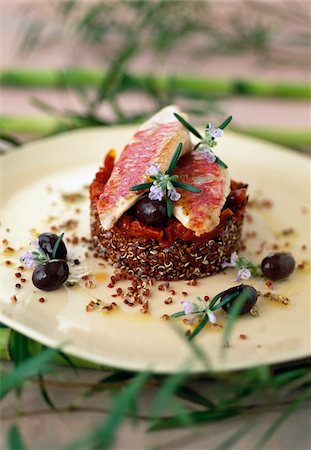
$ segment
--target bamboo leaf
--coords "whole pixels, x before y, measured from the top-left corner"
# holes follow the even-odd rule
[[[26,448],[22,439],[21,433],[20,433],[19,429],[16,424],[13,424],[9,429],[7,437],[7,446],[8,450],[26,450]]]
[[[291,404],[286,410],[279,415],[279,416],[271,425],[261,437],[253,449],[258,450],[264,449],[265,445],[280,426],[289,418],[291,414],[299,408],[307,401],[311,399],[311,387],[306,390],[297,398]]]
[[[55,405],[51,399],[49,395],[44,382],[44,378],[41,373],[38,376],[39,387],[42,397],[48,406],[52,409],[56,409]]]
[[[232,407],[226,410],[204,411],[198,411],[190,413],[189,414],[191,418],[191,426],[196,425],[209,423],[227,419],[238,415],[240,412],[239,408]],[[181,420],[180,415],[162,418],[155,421],[150,427],[147,431],[155,431],[168,429],[172,428],[176,428],[185,427],[185,424]]]
[[[202,190],[198,188],[182,182],[176,181],[173,182],[173,183],[175,187],[181,188],[189,191],[195,193],[200,193],[201,191]]]
[[[174,394],[182,398],[198,405],[204,406],[208,408],[214,408],[215,406],[213,402],[195,391],[187,386],[181,385]]]
[[[190,124],[182,117],[179,114],[175,113],[174,112],[175,117],[193,134],[197,137],[201,139],[203,139],[200,133]]]
[[[186,372],[182,371],[183,372],[178,372],[166,377],[165,381],[161,384],[161,388],[158,391],[154,401],[151,407],[151,415],[158,416],[162,415],[164,410],[170,403],[172,395],[173,396],[180,386],[188,376]]]
[[[167,173],[170,175],[172,175],[172,173],[176,165],[182,149],[182,143],[179,143],[177,146],[177,147],[172,158],[168,168]]]
[[[150,187],[153,183],[154,182],[147,182],[149,183],[144,183],[133,186],[130,189],[130,191],[134,191],[146,189]]]
[[[235,299],[234,303],[232,303],[232,305],[228,314],[227,322],[224,331],[222,341],[222,351],[224,348],[228,341],[235,322],[237,317],[239,316],[240,312],[242,309],[243,305],[247,299],[247,295],[245,292],[241,292]]]
[[[72,361],[70,357],[65,353],[61,351],[58,351],[59,356],[65,360],[68,365],[72,368],[75,373],[78,373],[78,370],[76,366]]]
[[[135,377],[130,384],[126,386],[116,398],[114,405],[110,414],[105,421],[97,426],[90,432],[69,444],[66,448],[68,450],[84,450],[87,448],[99,448],[102,450],[106,450],[111,448],[117,431],[121,423],[124,416],[133,404],[133,401],[137,396],[140,390],[150,375],[148,372],[142,372]]]
[[[38,372],[44,373],[52,370],[50,363],[52,358],[57,353],[57,349],[51,349],[49,348],[22,362],[13,370],[4,376],[1,383],[0,388],[0,399],[4,398],[10,390],[20,387],[25,381],[29,379],[37,376]]]
[[[227,117],[218,127],[218,128],[223,129],[231,122],[232,118],[231,114],[230,116]]]

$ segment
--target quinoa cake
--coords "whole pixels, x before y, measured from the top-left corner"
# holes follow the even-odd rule
[[[218,129],[210,125],[205,131],[205,137],[197,145],[192,144],[188,133],[185,115],[180,115],[176,107],[170,106],[165,108],[144,124],[135,134],[116,162],[114,150],[110,150],[90,186],[91,218],[91,232],[94,245],[99,256],[105,259],[129,278],[133,277],[150,278],[158,280],[187,280],[211,275],[220,271],[224,261],[228,260],[233,252],[237,252],[241,246],[241,237],[244,214],[247,201],[247,185],[230,180],[229,172],[225,163],[215,156],[212,149],[216,144],[216,138],[221,137],[225,122]]]

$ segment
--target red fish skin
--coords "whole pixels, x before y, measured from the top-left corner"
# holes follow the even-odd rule
[[[188,228],[194,231],[197,236],[210,231],[218,225],[221,209],[229,192],[229,184],[228,173],[216,163],[208,163],[203,153],[196,151],[185,155],[180,158],[174,172],[180,178],[177,180],[202,189],[200,193],[195,193],[181,189],[181,198],[174,205],[174,215]]]

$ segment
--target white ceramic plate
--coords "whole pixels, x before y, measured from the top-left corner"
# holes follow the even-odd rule
[[[83,130],[33,143],[1,159],[2,182],[1,199],[1,235],[15,250],[14,254],[3,250],[1,257],[1,288],[0,301],[2,322],[28,336],[50,346],[65,345],[65,350],[69,353],[101,364],[135,370],[150,368],[158,372],[172,372],[186,366],[195,372],[203,369],[202,365],[176,327],[184,332],[187,328],[180,320],[162,320],[161,316],[181,310],[182,291],[188,292],[188,299],[194,299],[198,295],[212,295],[233,285],[236,274],[234,269],[199,281],[197,286],[191,287],[184,282],[171,283],[171,287],[177,292],[171,305],[163,304],[168,292],[160,292],[154,285],[150,302],[150,314],[143,315],[138,308],[130,308],[111,296],[115,291],[107,287],[107,281],[112,272],[111,268],[98,266],[98,260],[84,257],[85,248],[68,244],[69,255],[82,261],[81,270],[92,270],[97,278],[96,289],[62,287],[57,291],[47,293],[36,289],[31,282],[31,269],[22,274],[27,280],[22,289],[15,289],[15,274],[20,253],[24,251],[32,235],[49,230],[50,225],[61,224],[69,218],[79,219],[78,228],[65,234],[89,235],[89,220],[87,190],[82,187],[90,183],[107,150],[112,147],[121,149],[134,131],[130,126],[120,128]],[[308,194],[309,172],[307,159],[281,148],[227,132],[219,147],[219,156],[228,163],[232,178],[249,183],[250,198],[273,200],[273,208],[251,209],[252,222],[246,220],[244,233],[257,232],[256,237],[247,239],[246,255],[258,262],[278,243],[280,250],[290,250],[298,261],[308,259],[309,248],[303,249],[310,241],[309,231]],[[264,363],[277,363],[308,356],[310,352],[310,271],[307,264],[305,270],[297,270],[289,280],[277,283],[273,292],[290,298],[289,306],[285,306],[261,297],[258,302],[259,317],[243,316],[237,321],[230,340],[230,347],[225,350],[224,357],[220,356],[222,345],[222,328],[209,326],[196,339],[197,344],[207,353],[212,370],[241,369]],[[96,297],[108,303],[115,299],[120,306],[120,310],[105,315],[96,311],[86,313],[85,306]],[[84,192],[84,199],[74,204],[65,203],[60,199],[63,192],[78,192]],[[262,292],[268,292],[263,279],[254,279],[249,282]],[[224,325],[225,319],[222,312],[217,312],[218,323]],[[288,235],[282,235],[282,230],[295,229]],[[14,265],[6,266],[5,260],[11,260]],[[11,301],[13,294],[18,298],[16,304]],[[44,304],[37,301],[41,297],[46,298]],[[262,247],[263,251],[260,256],[255,252]],[[75,213],[77,206],[82,212]],[[126,289],[127,282],[120,285]]]

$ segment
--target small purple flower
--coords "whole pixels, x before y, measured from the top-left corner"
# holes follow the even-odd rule
[[[223,262],[221,266],[223,267],[221,268],[233,267],[235,266],[239,258],[237,253],[235,252],[231,253],[230,262]]]
[[[241,280],[245,280],[249,279],[252,275],[251,271],[248,269],[244,267],[240,269],[239,268],[238,275],[235,281],[240,282]]]
[[[211,137],[215,138],[219,138],[223,136],[223,132],[220,128],[216,128],[215,126],[210,123],[209,122],[209,126],[206,129],[206,130],[211,136]]]
[[[204,144],[203,150],[203,154],[208,163],[214,163],[216,161],[216,157],[214,153],[205,145]]]
[[[173,201],[177,201],[181,198],[181,194],[177,192],[175,188],[173,188],[168,190],[168,197]]]
[[[156,175],[158,174],[160,170],[154,163],[150,163],[150,165],[146,172],[146,174],[150,176],[151,175]]]
[[[27,252],[21,256],[20,259],[20,260],[26,268],[30,268],[34,266],[35,264],[34,258],[32,254],[33,253]]]
[[[193,304],[189,301],[183,301],[181,302],[183,306],[184,312],[187,315],[191,314],[195,311],[194,310]]]
[[[163,192],[161,188],[156,185],[152,185],[150,188],[150,191],[148,195],[149,199],[153,200],[157,200],[161,201],[163,197]]]
[[[39,247],[39,240],[37,237],[35,240],[31,240],[30,243],[32,245],[36,248],[34,249],[39,249],[40,245]]]

